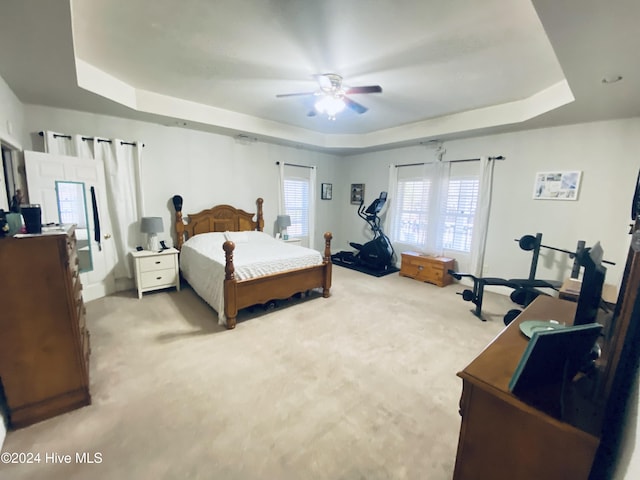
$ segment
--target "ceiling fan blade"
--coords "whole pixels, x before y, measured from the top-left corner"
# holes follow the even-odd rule
[[[347,97],[343,97],[343,100],[346,106],[352,110],[359,114],[361,114],[365,113],[368,109],[368,108],[352,100]]]
[[[304,92],[300,93],[295,93],[281,94],[277,94],[276,97],[278,98],[296,96],[310,96],[315,95],[315,92]]]
[[[377,93],[382,93],[382,87],[378,85],[372,85],[370,86],[351,87],[345,90],[345,94],[356,94]]]

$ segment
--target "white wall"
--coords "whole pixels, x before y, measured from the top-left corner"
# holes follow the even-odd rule
[[[24,125],[24,110],[23,105],[8,86],[2,77],[0,77],[0,139],[15,146],[19,146],[23,143]]]
[[[616,262],[616,266],[608,266],[607,282],[618,284],[621,278],[629,244],[630,205],[640,164],[640,118],[635,118],[535,130],[445,142],[445,160],[477,158],[483,155],[504,155],[507,159],[496,162],[494,174],[494,190],[488,236],[484,275],[508,278],[527,278],[532,254],[520,249],[514,240],[526,234],[543,233],[543,244],[574,251],[578,240],[585,240],[588,247],[600,240],[605,253],[605,259]],[[339,189],[348,190],[350,183],[366,183],[366,202],[372,201],[388,184],[388,163],[402,164],[433,160],[435,152],[432,148],[417,146],[347,157]],[[578,201],[532,200],[535,172],[550,170],[579,170],[583,172]],[[567,276],[573,261],[565,254],[543,249],[538,266],[538,278],[563,280]],[[366,230],[364,222],[356,222],[355,209],[345,201],[340,225],[348,240],[361,241]]]
[[[145,144],[142,159],[142,186],[145,215],[164,217],[165,233],[159,235],[159,239],[175,238],[171,229],[174,213],[171,197],[177,193],[184,198],[183,213],[194,213],[217,204],[230,204],[251,212],[256,212],[256,199],[261,196],[264,200],[265,231],[271,234],[277,213],[278,191],[278,171],[276,161],[317,166],[317,193],[321,183],[335,183],[338,179],[338,158],[331,155],[288,147],[257,142],[249,145],[238,144],[232,137],[180,128],[39,106],[26,106],[26,128],[31,138],[25,149],[43,151],[43,141],[37,132],[44,130],[120,139],[127,141],[139,140]],[[322,234],[333,229],[333,219],[330,202],[318,200],[315,247],[320,250],[324,244]]]
[[[3,147],[7,147],[14,151],[22,151],[22,146],[24,122],[23,106],[19,100],[9,88],[5,81],[0,77],[0,142]],[[16,183],[16,188],[23,188],[23,183],[22,171],[24,173],[22,155],[17,155],[13,157],[14,165],[19,171],[14,173],[14,179]],[[5,180],[2,165],[2,160],[0,157],[0,178],[3,191],[0,194],[0,207],[8,212],[10,199],[8,198],[4,191]],[[12,191],[9,197],[13,195]]]

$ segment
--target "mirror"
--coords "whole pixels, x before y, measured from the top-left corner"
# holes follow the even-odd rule
[[[75,224],[76,228],[75,232],[76,236],[79,265],[79,271],[82,273],[93,270],[91,250],[91,243],[90,226],[88,220],[86,204],[85,186],[83,182],[60,181],[56,181],[56,193],[58,208],[59,220],[61,224]]]

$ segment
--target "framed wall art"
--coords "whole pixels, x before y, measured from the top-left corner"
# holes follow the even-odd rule
[[[365,184],[351,184],[350,196],[350,200],[351,204],[359,204],[364,201],[364,196]]]
[[[330,183],[322,183],[321,186],[321,199],[326,200],[331,200],[332,198],[332,184]]]
[[[548,172],[540,172],[536,173],[533,196],[534,199],[559,200],[577,200],[578,196],[581,178],[581,171],[552,171]]]

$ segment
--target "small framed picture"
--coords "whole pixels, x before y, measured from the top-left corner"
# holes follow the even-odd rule
[[[364,201],[364,196],[365,184],[351,184],[351,188],[350,193],[351,204],[358,204],[358,205]]]
[[[332,198],[332,184],[330,183],[322,183],[321,186],[321,199],[326,200],[331,200]]]
[[[577,200],[580,186],[581,176],[582,171],[551,171],[547,172],[537,172],[535,179],[533,197],[535,199],[558,200]]]

